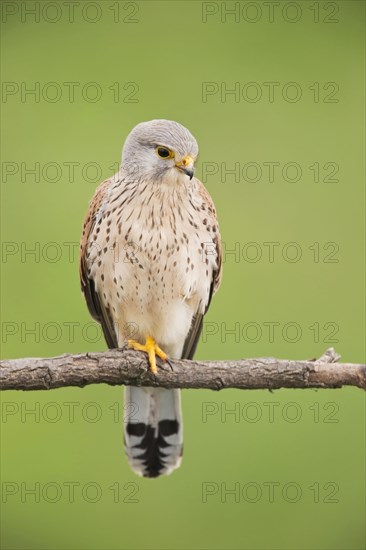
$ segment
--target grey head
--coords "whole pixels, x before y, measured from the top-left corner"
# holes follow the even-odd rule
[[[141,123],[134,127],[126,139],[122,152],[122,171],[137,180],[142,181],[147,180],[170,184],[177,182],[188,182],[193,177],[194,169],[194,164],[198,155],[198,146],[197,142],[188,129],[177,122],[161,119]]]

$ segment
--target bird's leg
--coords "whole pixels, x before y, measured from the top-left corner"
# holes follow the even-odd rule
[[[152,337],[148,336],[146,340],[145,346],[133,340],[128,340],[128,347],[133,349],[137,351],[142,351],[147,353],[149,359],[150,369],[153,374],[157,374],[156,359],[156,355],[164,361],[166,361],[170,364],[167,354],[157,345],[155,341]]]

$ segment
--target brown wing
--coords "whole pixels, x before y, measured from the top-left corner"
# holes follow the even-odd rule
[[[89,205],[89,208],[84,222],[82,236],[80,245],[79,268],[81,286],[89,311],[93,318],[101,324],[105,339],[109,348],[118,348],[118,342],[112,319],[109,310],[104,305],[95,289],[95,285],[93,280],[88,273],[87,261],[88,245],[99,213],[105,204],[107,199],[107,193],[113,180],[109,179],[103,182],[97,189]]]
[[[220,286],[222,278],[222,251],[221,240],[215,207],[212,199],[205,187],[199,180],[195,180],[198,182],[199,192],[207,208],[209,224],[216,227],[214,242],[216,248],[217,258],[217,269],[213,272],[208,301],[205,307],[204,313],[198,313],[194,315],[190,329],[184,344],[182,355],[181,359],[192,359],[196,350],[202,330],[204,314],[206,314],[208,310],[213,296]]]

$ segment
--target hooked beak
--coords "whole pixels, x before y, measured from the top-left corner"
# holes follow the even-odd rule
[[[176,167],[190,177],[190,181],[193,177],[194,173],[194,161],[192,157],[188,155],[175,164]]]

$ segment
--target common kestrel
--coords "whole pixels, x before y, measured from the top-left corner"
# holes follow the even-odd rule
[[[194,175],[194,166],[198,153],[198,145],[191,133],[179,123],[166,120],[154,120],[138,124],[128,136],[123,147],[121,168],[117,174],[100,185],[90,203],[83,227],[80,256],[81,285],[90,313],[101,324],[108,348],[120,348],[128,341],[129,346],[148,354],[151,371],[158,374],[156,366],[156,355],[164,361],[169,358],[193,358],[202,328],[203,318],[209,306],[212,295],[218,289],[221,279],[221,241],[214,204],[203,184]],[[180,390],[168,390],[159,388],[125,387],[125,409],[132,411],[124,430],[125,450],[131,467],[137,474],[152,477],[170,473],[180,465],[182,453],[182,425]]]

